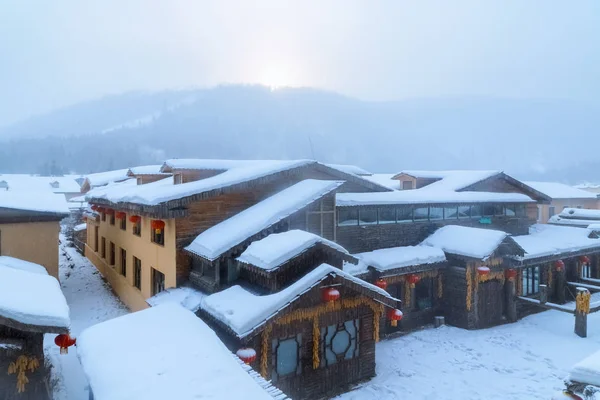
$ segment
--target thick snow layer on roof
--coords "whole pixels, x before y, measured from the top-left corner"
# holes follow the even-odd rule
[[[569,380],[592,385],[600,386],[600,350],[587,357],[575,365],[571,370],[569,376]]]
[[[331,274],[343,277],[391,299],[394,299],[386,291],[327,264],[322,264],[282,291],[270,295],[260,296],[256,295],[236,285],[225,290],[206,297],[202,300],[201,308],[228,326],[240,337],[244,337],[290,303],[322,281]]]
[[[155,307],[164,304],[173,302],[179,304],[190,311],[195,312],[199,309],[202,298],[207,294],[191,287],[183,286],[185,287],[171,288],[167,289],[147,299],[146,301],[150,306]]]
[[[6,267],[20,270],[39,274],[48,275],[46,268],[44,266],[34,263],[16,258],[8,256],[0,256],[0,267]]]
[[[272,165],[273,163],[286,162],[282,160],[238,160],[216,159],[169,159],[163,164],[163,168],[198,170],[212,170],[223,171],[235,168],[244,167],[266,165]]]
[[[444,251],[436,247],[424,246],[408,246],[404,247],[398,247],[382,249],[356,254],[354,255],[366,264],[375,268],[380,271],[385,271],[393,269],[411,266],[444,262],[446,259]]]
[[[137,184],[136,179],[132,179],[95,188],[87,193],[85,197],[87,201],[92,202],[96,199],[101,199],[110,201],[114,203],[122,202],[137,202],[144,203],[147,199],[152,198],[167,188],[174,186],[173,178],[170,176],[163,179],[153,182],[141,185]]]
[[[558,215],[563,218],[583,219],[596,220],[600,221],[600,210],[592,209],[567,208],[566,208],[561,211],[562,212]]]
[[[327,166],[341,171],[350,174],[352,174],[360,176],[367,176],[372,175],[370,172],[360,167],[355,165],[345,164],[324,164]]]
[[[322,243],[341,252],[348,254],[347,250],[335,243],[312,233],[300,230],[292,230],[282,233],[272,234],[261,240],[253,242],[241,255],[237,260],[267,270],[272,270],[294,257],[300,254],[317,243]]]
[[[600,239],[593,239],[589,238],[590,230],[576,227],[567,227],[539,224],[531,226],[529,235],[512,236],[512,238],[524,249],[526,253],[523,259],[527,259],[557,255],[573,252],[596,248],[600,248]]]
[[[555,225],[572,226],[576,226],[585,228],[593,224],[598,224],[599,220],[585,219],[567,218],[563,218],[558,215],[553,215],[548,221],[549,224]]]
[[[75,232],[79,232],[85,230],[87,228],[87,224],[85,223],[81,223],[83,224],[79,224],[73,227],[73,229]]]
[[[0,317],[8,318],[23,324],[45,327],[69,328],[70,324],[69,308],[56,278],[39,272],[28,272],[29,267],[22,268],[25,264],[16,267],[9,267],[0,265]]]
[[[130,173],[134,175],[155,175],[162,174],[161,171],[162,165],[147,165],[145,166],[141,166],[133,167],[128,170],[128,173]]]
[[[494,230],[468,227],[453,225],[447,225],[437,230],[421,243],[425,245],[439,248],[448,253],[484,260],[488,258],[498,247],[508,235],[506,232]]]
[[[78,354],[96,400],[129,400],[133,399],[156,400],[170,399],[185,400],[210,399],[243,399],[272,400],[271,396],[242,367],[239,362],[206,324],[191,312],[176,304],[170,303],[116,318],[90,327],[81,334],[77,342]]]
[[[403,190],[391,192],[371,193],[336,193],[336,206],[345,206],[378,205],[409,204],[431,204],[454,203],[483,203],[487,202],[502,203],[526,203],[535,202],[531,198],[523,194],[517,193],[473,192],[462,192],[427,190],[423,189]]]
[[[69,209],[64,195],[60,194],[56,194],[49,192],[23,192],[8,190],[0,190],[0,208],[5,208],[18,210],[29,211],[44,213],[60,214],[69,215]]]
[[[75,193],[80,192],[80,186],[76,181],[74,176],[62,176],[58,177],[52,176],[45,176],[21,174],[0,174],[0,182],[4,181],[10,190],[15,191],[40,192],[61,193]]]
[[[593,224],[589,224],[587,228],[594,231],[599,231],[600,229],[600,225],[599,223],[595,223]]]
[[[215,259],[228,250],[254,235],[269,227],[326,195],[344,183],[340,181],[324,181],[308,179],[300,182],[272,196],[201,233],[185,250],[211,260]]]
[[[242,168],[234,168],[215,176],[197,181],[175,185],[173,185],[170,177],[159,181],[134,187],[125,191],[113,190],[99,194],[95,192],[92,197],[99,197],[115,203],[120,202],[128,202],[149,205],[157,205],[161,203],[231,186],[261,178],[313,163],[309,160],[297,160],[295,161],[276,161],[270,162],[264,161],[255,166],[249,166]]]
[[[554,199],[596,199],[596,194],[579,189],[565,184],[554,182],[544,182],[524,181],[523,183],[544,194]]]
[[[102,186],[109,183],[122,181],[129,178],[127,174],[130,169],[121,169],[117,170],[95,173],[89,174],[84,178],[89,182],[90,187]]]
[[[372,182],[389,188],[393,190],[399,190],[401,189],[400,185],[400,181],[392,179],[396,174],[382,174],[373,174],[369,176],[363,176],[363,178],[368,180]]]
[[[438,190],[448,190],[455,191],[460,190],[486,179],[501,173],[501,171],[483,170],[459,170],[437,171],[425,171],[405,170],[400,172],[400,174],[406,174],[416,178],[440,179],[440,180],[424,187],[425,188],[435,188]]]

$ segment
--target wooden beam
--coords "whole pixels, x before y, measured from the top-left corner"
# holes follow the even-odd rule
[[[548,309],[555,310],[572,314],[575,312],[575,308],[563,305],[548,302],[542,303],[538,300],[525,297],[521,296],[517,296],[519,300],[527,303],[537,305],[543,308]]]

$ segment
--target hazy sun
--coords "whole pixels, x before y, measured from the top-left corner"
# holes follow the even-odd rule
[[[262,74],[261,83],[267,86],[272,90],[276,90],[282,87],[291,86],[293,85],[292,77],[290,75],[288,70],[280,66],[271,66],[266,68]]]

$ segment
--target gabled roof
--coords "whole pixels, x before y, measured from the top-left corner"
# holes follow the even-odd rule
[[[446,261],[446,257],[444,251],[439,248],[421,245],[419,246],[411,246],[388,248],[355,254],[365,265],[375,268],[378,272],[384,272],[412,266],[442,263]]]
[[[232,248],[249,239],[294,213],[313,203],[339,187],[344,182],[336,181],[304,180],[278,193],[210,228],[198,235],[190,245],[185,248],[186,251],[209,260],[214,260]]]
[[[46,214],[61,217],[69,215],[69,207],[63,194],[54,194],[50,192],[21,192],[9,190],[0,190],[0,209],[5,209],[16,210],[38,214]]]
[[[44,266],[34,263],[20,259],[8,256],[0,256],[0,267],[12,268],[23,271],[45,275],[48,275],[46,268]]]
[[[336,203],[337,207],[352,206],[386,205],[419,204],[463,204],[486,203],[531,203],[536,202],[524,194],[516,193],[474,192],[461,192],[426,190],[422,189],[408,190],[401,190],[392,192],[374,193],[336,193]]]
[[[63,176],[47,176],[20,174],[0,174],[0,183],[4,182],[4,184],[0,184],[0,188],[7,188],[11,191],[30,192],[69,193],[78,193],[80,190],[80,186],[76,180],[76,176],[71,175]]]
[[[400,190],[401,188],[400,184],[401,184],[399,180],[392,179],[396,174],[377,173],[367,176],[362,176],[366,179],[379,185],[381,185],[393,190]]]
[[[161,167],[161,172],[172,172],[175,170],[207,170],[224,171],[235,168],[250,166],[258,166],[261,164],[272,164],[280,161],[272,160],[237,160],[215,159],[170,159],[165,161]]]
[[[129,168],[127,175],[131,177],[131,176],[146,175],[169,175],[171,174],[162,173],[161,171],[162,165],[147,165],[145,166],[141,166]]]
[[[129,178],[128,173],[129,169],[118,169],[120,170],[115,170],[96,173],[89,174],[85,176],[84,182],[81,186],[88,185],[90,189],[99,186],[103,186],[110,183],[123,181]]]
[[[501,171],[491,170],[457,170],[435,171],[411,170],[404,170],[392,177],[392,179],[399,179],[401,175],[407,175],[414,178],[437,179],[438,181],[426,186],[427,187],[435,184],[438,189],[457,191],[494,176],[501,174]]]
[[[285,289],[273,294],[261,296],[256,295],[244,289],[240,286],[234,286],[206,297],[202,300],[201,309],[210,315],[240,339],[246,337],[254,333],[265,325],[265,323],[274,318],[296,301],[305,293],[319,284],[328,277],[339,277],[350,286],[365,291],[377,301],[390,307],[396,307],[398,300],[389,295],[386,291],[327,264],[322,264]]]
[[[560,214],[552,216],[547,223],[554,225],[573,226],[582,227],[584,228],[592,224],[600,223],[600,210],[596,210],[572,208],[564,208]]]
[[[272,234],[263,239],[254,242],[236,259],[242,263],[249,264],[266,271],[272,271],[288,261],[318,244],[322,245],[346,255],[350,256],[347,250],[335,243],[312,233],[300,230],[292,230],[282,233]]]
[[[553,199],[597,199],[597,194],[583,190],[564,184],[556,182],[544,182],[524,181],[523,183],[529,186]]]
[[[96,400],[128,400],[133,399],[156,400],[170,399],[185,400],[210,399],[245,399],[268,400],[287,398],[280,391],[250,373],[219,339],[213,330],[194,314],[175,303],[162,305],[102,322],[84,330],[77,340],[77,352],[93,393]]]
[[[526,253],[523,257],[515,257],[520,260],[526,260],[545,257],[560,256],[568,257],[572,253],[576,253],[584,251],[600,251],[600,239],[590,237],[592,230],[573,227],[565,227],[542,224],[536,224],[531,227],[528,235],[513,236],[514,241],[520,245]]]
[[[455,225],[448,225],[440,228],[422,242],[422,245],[431,246],[441,249],[446,253],[485,261],[494,253],[505,240],[513,241],[506,232],[488,229],[474,228]]]
[[[332,168],[337,169],[346,173],[352,174],[360,176],[368,176],[372,175],[372,173],[360,167],[355,165],[345,164],[334,164],[326,163],[327,166]]]

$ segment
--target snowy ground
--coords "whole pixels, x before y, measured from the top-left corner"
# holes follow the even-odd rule
[[[61,247],[60,256],[60,276],[62,289],[69,305],[72,325],[71,332],[76,338],[85,328],[98,323],[128,313],[127,309],[112,293],[109,286],[105,284],[96,268],[84,257],[77,252],[75,248],[67,247]],[[67,355],[59,355],[59,349],[53,342],[55,335],[45,335],[45,353],[47,358],[54,365],[53,376],[57,381],[55,393],[55,400],[87,400],[88,396],[87,383],[76,354],[76,347],[72,347]],[[65,242],[62,234],[61,241]]]

